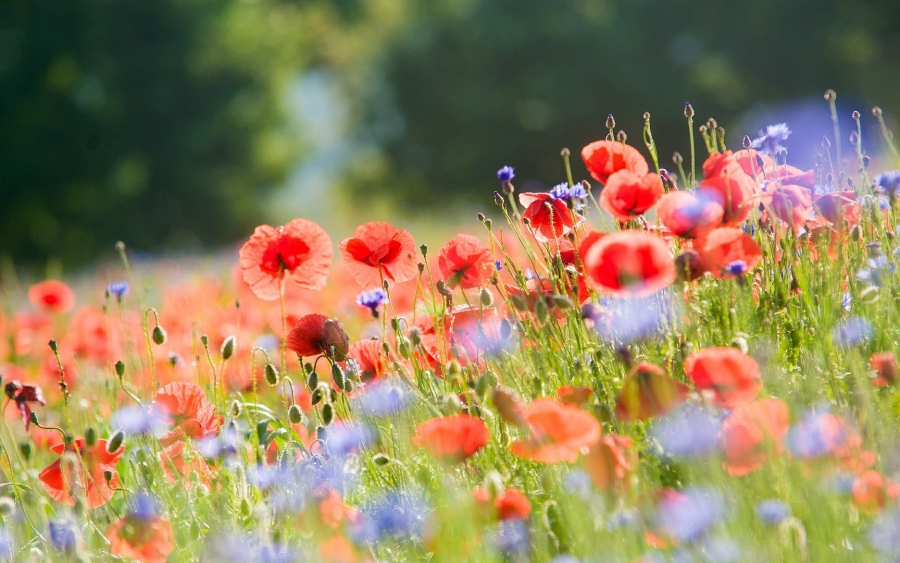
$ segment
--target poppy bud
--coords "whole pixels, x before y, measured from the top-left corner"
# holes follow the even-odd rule
[[[379,466],[383,466],[387,465],[391,462],[390,458],[386,455],[382,453],[378,453],[373,456],[372,460],[375,465]]]
[[[246,498],[241,499],[240,510],[242,516],[247,517],[250,515],[250,508],[249,503]]]
[[[333,364],[331,369],[332,375],[332,379],[337,387],[339,389],[343,390],[345,383],[345,378],[343,372],[337,364]]]
[[[31,423],[37,425],[39,425],[39,421],[38,416],[36,412],[32,411],[30,417]]]
[[[875,286],[868,286],[860,292],[859,299],[861,303],[869,304],[873,303],[877,301],[879,297],[879,288]]]
[[[518,310],[523,311],[528,308],[527,303],[524,298],[520,295],[511,295],[510,298],[513,306]]]
[[[503,198],[499,192],[495,191],[494,194],[494,200],[496,205],[503,207],[505,202],[504,202]],[[504,187],[504,191],[506,190],[506,186],[510,184],[505,184]]]
[[[397,344],[399,354],[405,359],[409,359],[411,355],[410,345],[408,340],[400,336],[398,339],[398,346]]]
[[[490,230],[492,229],[492,220],[489,218],[485,218],[485,219],[483,222],[487,229]]]
[[[686,102],[684,110],[684,114],[686,118],[691,118],[695,115],[694,110],[690,102]]]
[[[165,331],[161,326],[157,325],[152,332],[152,339],[154,343],[158,345],[162,345],[167,340],[167,335]],[[208,343],[208,340],[205,335],[201,339],[205,347]]]
[[[566,310],[575,306],[571,299],[566,296],[562,295],[554,295],[552,299],[555,306],[561,309]]]
[[[112,478],[112,472],[107,470],[108,471],[104,471],[103,475],[105,483],[109,485]]]
[[[241,402],[236,399],[232,403],[229,414],[232,418],[236,418],[240,415],[242,410],[242,406]]]
[[[681,156],[679,152],[674,152],[673,155],[673,162],[677,165],[679,165],[683,163],[683,159],[682,154]]]
[[[19,446],[19,451],[22,452],[22,457],[24,457],[26,462],[31,456],[31,445],[27,442],[22,442]]]
[[[822,147],[826,149],[829,149],[831,145],[831,144],[827,136],[823,136]]]
[[[479,292],[479,300],[481,304],[485,307],[492,307],[494,302],[492,293],[488,289],[484,288]]]
[[[289,421],[293,424],[301,424],[303,421],[303,414],[301,408],[296,404],[292,404],[288,411],[288,415]]]
[[[624,144],[625,143],[627,142],[627,135],[624,131],[620,130],[617,134],[616,136],[616,140]]]
[[[125,371],[125,364],[121,361],[117,361],[114,367],[115,367],[115,371],[117,375],[121,378],[124,375]]]
[[[325,426],[328,426],[332,422],[334,413],[332,405],[330,403],[326,403],[323,407],[321,413],[322,417],[322,421]]]
[[[323,397],[322,391],[317,385],[311,392],[311,405],[315,405],[322,401]]]
[[[57,342],[54,340],[50,340],[48,344],[52,351],[55,353],[58,351]]]
[[[547,304],[543,299],[539,299],[535,304],[535,314],[539,323],[544,325],[548,320],[549,316],[549,312]]]
[[[85,443],[87,447],[91,447],[95,445],[97,441],[97,435],[96,431],[93,427],[89,427],[85,433]]]
[[[324,324],[324,334],[323,343],[325,352],[332,360],[339,361],[343,361],[346,357],[350,345],[349,336],[345,331],[340,321],[336,319],[327,319]]]
[[[327,439],[327,432],[324,426],[317,426],[316,431],[316,436],[318,440],[323,440],[323,441]]]
[[[271,386],[276,386],[278,383],[279,375],[277,370],[273,364],[267,363],[264,370],[265,378],[266,382]]]
[[[235,349],[236,341],[234,336],[228,336],[223,343],[221,349],[221,355],[224,360],[228,360],[233,356]]]
[[[742,140],[742,147],[747,150],[751,148],[752,146],[752,142],[749,136],[745,135]]]
[[[449,394],[442,397],[440,407],[441,412],[446,415],[452,415],[461,412],[462,408],[462,403],[456,394]]]
[[[483,213],[479,212],[478,214],[477,212],[477,218],[480,222],[484,223],[485,219],[485,215]]]
[[[106,445],[107,453],[111,454],[117,451],[122,445],[124,441],[125,436],[123,432],[120,430],[114,433],[109,439]]]
[[[425,268],[425,264],[421,262],[420,261],[417,265],[418,270],[421,275],[423,273]]]

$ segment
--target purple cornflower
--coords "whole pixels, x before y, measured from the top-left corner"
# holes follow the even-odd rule
[[[549,194],[552,199],[556,199],[568,201],[575,200],[586,199],[588,195],[582,184],[578,183],[571,187],[568,183],[561,183],[553,187]]]
[[[421,537],[427,514],[427,508],[421,498],[413,494],[396,492],[392,492],[376,500],[360,510],[360,518],[353,526],[350,534],[352,539],[360,543],[372,543],[383,537],[388,536],[399,538],[414,538]]]
[[[719,494],[709,489],[693,487],[678,492],[661,500],[657,507],[656,520],[659,527],[671,537],[681,542],[691,542],[702,538],[709,528],[721,520],[724,510],[723,500]]]
[[[134,495],[131,510],[128,515],[143,520],[149,520],[155,517],[159,514],[157,503],[155,498],[151,495],[145,492],[141,492]]]
[[[791,508],[786,504],[778,500],[770,499],[762,501],[756,505],[755,509],[758,516],[765,523],[774,525],[779,523],[791,516]]]
[[[664,457],[679,458],[687,458],[705,456],[715,449],[718,444],[718,434],[721,423],[708,412],[698,407],[687,405],[654,422],[650,428],[650,434],[659,445],[660,452]]]
[[[835,344],[841,347],[851,347],[866,341],[872,336],[874,330],[872,324],[864,318],[857,316],[850,316],[833,330],[833,340]]]
[[[895,195],[900,187],[900,169],[883,173],[879,175],[875,178],[875,183],[878,188],[885,193]]]
[[[741,276],[747,272],[747,265],[745,261],[741,260],[736,260],[727,265],[725,269],[730,275],[737,276]]]
[[[764,130],[759,131],[758,138],[753,141],[751,147],[765,154],[770,155],[782,148],[780,143],[786,141],[792,132],[789,128],[786,123],[782,123],[767,126]]]
[[[508,558],[524,557],[530,552],[531,544],[530,530],[525,522],[517,520],[502,521],[495,527],[492,536],[492,544],[495,549]]]
[[[500,182],[504,184],[510,182],[515,176],[514,172],[514,168],[510,166],[505,166],[497,171],[497,177]]]
[[[112,416],[112,426],[117,429],[122,430],[126,435],[157,434],[161,435],[166,430],[166,425],[158,411],[153,411],[139,405],[127,405],[116,411]]]
[[[126,281],[118,281],[109,284],[107,291],[109,294],[115,296],[120,303],[124,295],[128,293],[130,289],[130,284]]]
[[[73,553],[77,547],[78,539],[78,527],[74,522],[66,520],[61,520],[56,522],[51,521],[49,524],[50,539],[53,546],[58,550],[65,553]]]
[[[362,412],[371,416],[384,416],[396,413],[406,407],[410,401],[410,392],[399,384],[384,382],[377,382],[369,386],[361,387],[353,402],[356,408]]]
[[[870,528],[867,535],[869,542],[874,549],[886,555],[895,555],[900,554],[900,512],[895,511],[882,514],[875,521]]]
[[[499,260],[495,260],[495,263],[494,261],[495,268],[498,272],[502,270],[503,268],[502,262]]]
[[[357,296],[357,303],[361,306],[369,308],[374,314],[379,306],[383,304],[387,301],[387,293],[382,289],[378,288],[370,291],[364,291]]]

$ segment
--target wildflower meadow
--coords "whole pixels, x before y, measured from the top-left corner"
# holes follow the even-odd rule
[[[687,103],[683,147],[657,147],[647,113],[642,131],[620,131],[611,114],[596,141],[559,158],[559,185],[540,193],[517,190],[516,162],[498,164],[496,191],[485,190],[479,219],[435,248],[421,244],[416,234],[386,222],[365,222],[344,240],[335,240],[310,216],[278,226],[260,225],[224,261],[179,268],[137,260],[125,243],[117,245],[121,263],[86,279],[5,283],[0,324],[0,374],[7,399],[0,437],[0,561],[281,562],[500,561],[574,563],[900,561],[900,363],[900,286],[898,282],[900,157],[879,109],[853,114],[856,130],[839,130],[832,91],[821,108],[836,118],[811,169],[796,168],[783,146],[792,124],[774,124],[754,135],[726,133],[713,119],[701,122]],[[861,136],[876,130],[884,138],[885,154],[866,154]],[[572,178],[570,159],[582,158],[591,178]]]

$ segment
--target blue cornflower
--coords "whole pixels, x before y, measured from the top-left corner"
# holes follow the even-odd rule
[[[681,491],[677,494],[663,499],[657,507],[656,518],[659,527],[671,537],[682,542],[691,542],[702,538],[708,529],[715,524],[722,518],[724,510],[723,500],[719,494],[709,489],[693,487]]]
[[[868,268],[859,270],[856,274],[857,279],[868,283],[874,286],[882,286],[884,282],[884,274],[893,274],[896,268],[894,264],[888,262],[885,256],[881,255],[868,259]]]
[[[718,444],[718,434],[721,423],[708,412],[698,407],[687,405],[654,422],[650,428],[650,434],[658,444],[662,456],[673,458],[685,458],[705,456],[715,449]]]
[[[869,542],[873,548],[886,555],[893,555],[900,554],[900,512],[895,511],[882,514],[875,521],[870,528],[867,535]]]
[[[387,301],[387,293],[381,288],[369,291],[365,291],[359,294],[357,298],[357,303],[361,306],[366,307],[372,310],[373,314],[376,313],[378,307]]]
[[[351,538],[360,543],[369,543],[374,542],[383,537],[388,536],[399,538],[414,538],[421,537],[427,513],[427,508],[421,498],[416,495],[392,492],[376,500],[368,506],[360,510],[360,518],[351,530]]]
[[[873,327],[871,323],[863,317],[855,316],[849,317],[834,329],[833,334],[833,340],[836,345],[843,347],[851,347],[869,340],[873,332]]]
[[[151,495],[145,492],[141,492],[134,495],[131,510],[128,515],[143,520],[149,520],[155,517],[159,514],[157,503],[155,498]]]
[[[166,428],[165,422],[158,411],[147,409],[139,405],[127,405],[116,411],[112,416],[112,426],[122,431],[127,435],[156,434],[161,434]]]
[[[362,412],[371,416],[383,416],[396,413],[408,405],[411,397],[409,391],[398,384],[386,382],[377,382],[369,386],[361,387],[353,401],[356,408]]]
[[[61,520],[56,522],[51,521],[49,524],[50,539],[53,546],[58,550],[67,553],[71,553],[75,551],[78,541],[78,528],[75,523],[67,520]]]
[[[726,272],[734,276],[741,276],[747,272],[747,265],[745,261],[741,260],[737,260],[732,262],[725,267]]]
[[[495,260],[494,262],[495,268],[498,272],[502,270],[503,268],[502,262],[499,260]]]
[[[497,171],[497,177],[500,182],[505,184],[511,181],[515,176],[514,172],[514,168],[510,166],[505,166]]]
[[[764,154],[770,155],[782,148],[780,143],[786,141],[792,132],[785,122],[780,124],[770,125],[758,132],[759,137],[752,142],[752,148],[758,150]]]
[[[581,183],[571,186],[567,183],[560,183],[553,187],[549,194],[552,199],[556,199],[568,201],[586,199],[589,195]]]
[[[530,552],[531,542],[530,530],[525,522],[518,520],[501,521],[496,527],[492,535],[492,541],[493,545],[499,552],[507,557],[525,556]]]
[[[109,284],[107,290],[108,294],[115,296],[120,303],[124,295],[128,293],[130,289],[130,284],[126,281],[118,281]]]
[[[889,194],[895,194],[900,188],[900,170],[886,172],[881,174],[875,178],[875,183],[880,189],[882,191]]]
[[[786,504],[778,500],[771,499],[762,501],[756,505],[755,509],[757,514],[762,521],[768,524],[778,524],[787,518],[791,516],[791,508]]]

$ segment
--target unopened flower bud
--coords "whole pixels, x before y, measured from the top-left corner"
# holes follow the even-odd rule
[[[378,453],[373,456],[372,460],[375,465],[379,466],[383,466],[387,465],[391,463],[391,459],[386,455],[382,453]]]
[[[232,402],[229,414],[232,418],[236,418],[241,415],[242,410],[242,406],[241,402],[236,399]]]
[[[228,360],[233,356],[235,349],[236,341],[234,336],[228,336],[223,343],[221,349],[221,355],[224,360]]]
[[[332,422],[334,413],[332,405],[330,403],[326,403],[322,408],[321,414],[322,416],[322,421],[325,426],[327,426]]]
[[[277,370],[273,364],[267,363],[264,369],[265,379],[267,383],[271,386],[277,386],[279,378],[279,374]]]
[[[345,386],[345,377],[343,372],[337,364],[333,364],[331,369],[332,375],[332,379],[337,387],[339,389],[343,390]]]
[[[153,328],[152,334],[152,339],[155,344],[160,345],[164,344],[167,338],[167,335],[165,331],[161,326],[158,325]],[[201,340],[206,337],[205,336],[201,338]],[[204,346],[208,343],[204,342]]]
[[[92,447],[96,444],[97,440],[97,432],[93,427],[89,427],[86,431],[84,440],[87,447]]]
[[[561,309],[568,309],[573,308],[574,304],[571,299],[566,296],[562,295],[554,295],[552,299],[555,306]]]
[[[292,404],[288,411],[288,415],[289,421],[293,424],[301,424],[303,421],[303,414],[301,408],[296,404]]]
[[[481,304],[485,307],[492,307],[494,302],[493,295],[488,289],[484,288],[479,292],[479,300]]]
[[[117,451],[122,445],[124,441],[125,436],[123,431],[119,430],[112,435],[107,442],[106,447],[107,453],[111,454]]]
[[[684,110],[684,114],[686,118],[691,118],[695,115],[694,110],[692,106],[689,102],[686,102]]]
[[[49,346],[54,353],[58,352],[57,342],[54,340],[50,340],[48,343]]]
[[[30,443],[24,442],[19,445],[20,451],[24,459],[28,461],[32,452],[32,447]]]
[[[115,367],[115,371],[117,375],[121,378],[124,375],[125,371],[125,364],[121,361],[117,361],[114,367]]]

